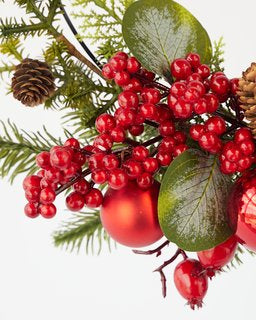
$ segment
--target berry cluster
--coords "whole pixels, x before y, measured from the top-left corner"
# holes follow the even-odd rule
[[[208,65],[202,64],[200,62],[200,55],[193,53],[189,53],[186,57],[186,59],[177,59],[172,62],[171,67],[171,72],[175,80],[174,84],[170,87],[170,93],[168,96],[168,104],[173,112],[175,117],[181,119],[187,119],[191,117],[193,113],[200,115],[207,113],[210,114],[215,112],[218,108],[220,103],[227,101],[231,94],[234,94],[237,88],[238,83],[238,79],[229,80],[223,72],[216,72],[212,74]]]
[[[254,161],[255,146],[252,134],[250,130],[246,128],[241,128],[236,131],[234,136],[234,140],[227,142],[223,147],[220,156],[220,167],[221,171],[225,174],[232,174],[236,172],[242,172],[246,170],[251,167],[251,166]]]

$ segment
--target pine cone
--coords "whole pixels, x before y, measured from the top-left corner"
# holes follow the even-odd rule
[[[52,96],[55,90],[54,77],[51,71],[49,66],[44,62],[37,60],[26,58],[18,65],[16,67],[14,75],[12,79],[12,86],[13,94],[14,98],[20,101],[26,106],[33,107],[43,103]]]
[[[239,80],[239,88],[237,94],[238,94],[241,108],[245,110],[245,116],[246,118],[249,122],[248,126],[250,127],[255,138],[256,138],[256,63],[252,63],[250,67],[243,73],[243,77]]]

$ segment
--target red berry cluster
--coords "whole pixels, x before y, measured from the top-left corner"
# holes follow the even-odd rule
[[[170,87],[170,93],[168,96],[168,104],[176,118],[187,119],[191,117],[193,113],[200,115],[207,113],[213,113],[218,109],[220,102],[225,102],[230,96],[230,94],[234,94],[237,88],[238,83],[238,79],[229,80],[223,72],[216,72],[211,75],[211,72],[209,66],[200,63],[200,55],[193,53],[189,53],[186,57],[186,59],[177,59],[172,62],[171,67],[171,73],[175,80],[174,84]]]
[[[250,168],[254,160],[255,146],[252,134],[250,130],[246,128],[241,128],[236,131],[234,136],[234,140],[227,142],[223,147],[220,156],[220,167],[221,171],[225,174],[232,174],[236,172],[242,172]]]

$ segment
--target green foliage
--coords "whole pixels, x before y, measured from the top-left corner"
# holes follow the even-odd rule
[[[239,245],[236,252],[234,257],[232,261],[229,264],[225,266],[223,270],[226,271],[231,269],[232,268],[236,268],[242,264],[242,255],[247,254],[249,254],[254,257],[256,255],[255,252],[249,250],[244,248],[243,246]]]
[[[85,249],[86,253],[94,253],[95,245],[95,238],[98,242],[98,248],[97,253],[99,254],[102,248],[102,243],[103,241],[107,242],[110,250],[111,248],[111,242],[109,237],[103,228],[101,223],[100,216],[98,211],[91,212],[81,213],[76,213],[70,221],[64,223],[61,229],[53,234],[54,243],[56,247],[63,247],[71,251],[75,250],[79,251],[83,243],[85,244]]]
[[[84,38],[90,40],[92,44],[96,43],[98,46],[97,55],[105,60],[109,58],[117,51],[126,49],[126,46],[123,40],[121,27],[123,16],[126,10],[135,0],[73,0],[73,6],[79,6],[78,10],[79,12],[72,15],[76,18],[82,19],[82,23],[80,27],[81,35]],[[98,9],[96,13],[96,8]]]
[[[213,72],[222,71],[224,71],[223,63],[224,61],[224,51],[223,49],[225,45],[223,39],[223,37],[221,37],[218,41],[214,41],[214,48],[212,57],[210,65]]]
[[[43,132],[29,133],[23,130],[19,130],[16,125],[12,123],[8,120],[7,126],[3,121],[0,121],[2,129],[2,134],[0,134],[0,177],[4,177],[8,175],[11,183],[12,183],[16,176],[21,173],[26,172],[30,174],[34,173],[37,169],[35,161],[35,156],[42,151],[48,151],[52,146],[57,145],[62,143],[61,139],[57,139],[50,134],[44,126],[43,128]]]

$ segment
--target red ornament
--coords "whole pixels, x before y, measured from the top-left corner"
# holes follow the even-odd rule
[[[256,251],[256,169],[250,172],[243,175],[235,184],[231,193],[229,200],[228,207],[228,211],[230,218],[232,224],[236,231],[236,235],[239,242],[249,249]]]
[[[160,239],[163,235],[158,222],[157,213],[157,203],[160,184],[155,181],[152,187],[146,191],[139,188],[136,182],[130,181],[125,187],[120,190],[116,190],[110,189],[106,192],[101,210],[101,220],[104,227],[111,237],[118,242],[129,247],[141,247],[150,245]]]

